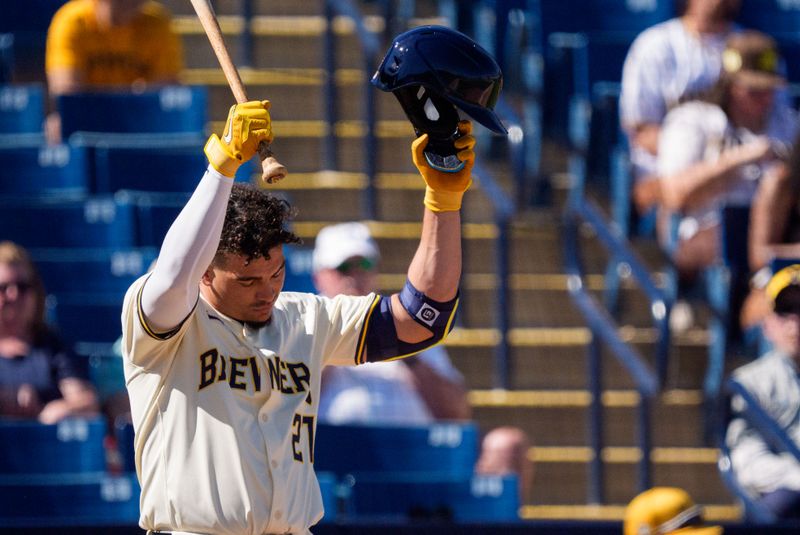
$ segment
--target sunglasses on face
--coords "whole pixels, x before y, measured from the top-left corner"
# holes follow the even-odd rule
[[[13,294],[16,295],[22,295],[26,293],[33,288],[30,283],[23,281],[18,281],[16,282],[8,282],[0,283],[0,294],[1,294],[7,297]]]
[[[360,257],[356,258],[350,259],[336,267],[337,271],[343,274],[347,274],[357,269],[364,271],[372,271],[375,266],[375,262],[365,257]]]

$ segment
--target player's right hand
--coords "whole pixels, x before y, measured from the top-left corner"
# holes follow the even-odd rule
[[[270,143],[273,138],[269,110],[271,105],[269,101],[252,101],[231,106],[222,138],[214,134],[210,136],[205,146],[204,151],[211,165],[219,172],[225,176],[233,178],[238,168],[244,163],[250,160],[258,151],[259,144],[263,141]]]

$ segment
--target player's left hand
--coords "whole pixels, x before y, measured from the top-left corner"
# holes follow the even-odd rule
[[[470,186],[472,182],[471,172],[474,165],[475,158],[474,147],[477,140],[471,135],[472,129],[471,121],[461,120],[458,125],[460,136],[453,142],[458,151],[457,156],[464,164],[463,168],[457,172],[451,173],[439,171],[429,166],[424,153],[428,140],[428,133],[424,134],[413,141],[412,146],[412,155],[413,161],[427,185],[424,203],[429,209],[436,212],[460,210],[464,193]]]

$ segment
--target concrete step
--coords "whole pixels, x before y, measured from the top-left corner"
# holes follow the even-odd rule
[[[707,458],[701,462],[687,462],[683,460],[653,462],[651,470],[652,485],[657,486],[675,486],[685,489],[698,503],[714,505],[727,511],[725,515],[727,519],[736,520],[741,516],[736,503],[721,480],[714,460],[716,456],[712,449],[707,455],[703,449],[698,451],[683,449]],[[576,505],[588,503],[589,462],[536,462],[530,503],[523,507],[522,516],[526,518],[543,518],[542,507],[558,505]],[[638,450],[608,448],[603,451],[603,457],[617,457],[614,461],[605,464],[603,492],[606,503],[624,505],[638,493]],[[653,450],[654,456],[670,451],[669,449]],[[571,448],[557,448],[564,453]],[[525,506],[535,506],[529,509]]]
[[[324,0],[254,0],[252,3],[254,15],[318,15],[323,14]],[[213,0],[212,4],[217,15],[240,15],[242,11],[243,0]],[[160,0],[175,16],[192,16],[194,12],[190,2],[182,0]]]
[[[518,426],[528,433],[534,445],[528,453],[535,464],[532,504],[577,504],[586,501],[590,462],[593,457],[588,434],[588,408],[592,398],[586,390],[536,390],[520,391],[472,390],[469,395],[474,418],[484,432],[501,425]],[[675,485],[686,489],[700,502],[732,503],[732,499],[727,492],[716,467],[717,449],[703,447],[700,427],[701,393],[695,390],[672,390],[662,393],[652,404],[652,438],[654,446],[650,458],[653,482],[658,485]],[[606,475],[604,491],[608,503],[626,503],[636,494],[638,465],[643,452],[631,444],[636,444],[638,393],[630,390],[608,390],[603,393],[604,447],[601,454]]]
[[[323,121],[325,117],[325,90],[327,75],[321,66],[314,68],[297,68],[293,67],[260,69],[240,68],[239,74],[251,98],[270,99],[273,103],[271,114],[274,121]],[[349,121],[360,121],[362,130],[366,114],[363,97],[367,80],[362,70],[353,69],[339,69],[334,73],[336,86],[338,119],[345,124],[338,128],[345,128]],[[223,72],[213,64],[209,66],[188,68],[181,72],[180,81],[186,84],[207,86],[209,93],[208,118],[213,121],[224,121],[233,98]],[[376,114],[379,119],[378,136],[385,136],[392,131],[410,136],[413,132],[399,104],[391,94],[372,89],[375,97]]]
[[[520,508],[520,517],[527,520],[541,520],[545,521],[556,520],[579,521],[622,521],[627,503],[621,503],[610,505],[589,504],[587,499],[585,504],[577,505],[525,505]],[[697,503],[703,508],[705,520],[710,523],[739,522],[742,518],[742,510],[738,505],[707,503]]]
[[[252,41],[249,59],[253,62],[247,66],[257,68],[318,68],[324,66],[324,34],[328,25],[323,16],[256,16],[251,19],[249,27]],[[218,62],[197,16],[182,16],[173,18],[172,26],[183,42],[186,67],[212,67]],[[348,18],[334,18],[333,29],[338,53],[335,57],[339,67],[362,68],[366,66],[359,42],[352,23]],[[238,16],[219,16],[218,21],[227,47],[231,56],[239,66],[245,59],[243,47],[243,33],[247,29],[245,20]],[[382,30],[382,21],[371,19],[367,22],[377,30]]]
[[[324,171],[315,173],[290,173],[289,178],[277,186],[281,192],[299,210],[298,219],[311,221],[324,220],[343,221],[361,219],[366,201],[367,193],[365,187],[368,177],[360,173],[329,172]],[[385,222],[396,222],[401,223],[423,215],[424,182],[418,173],[382,173],[377,176],[375,194],[379,219]],[[491,223],[491,206],[486,196],[481,193],[480,189],[477,185],[474,192],[464,198],[463,221],[475,223]],[[384,264],[384,270],[395,268]],[[397,268],[404,269],[404,265]]]
[[[587,351],[590,333],[585,327],[566,328],[550,327],[512,328],[509,334],[510,353],[508,365],[509,389],[583,389],[587,387]],[[471,389],[491,389],[499,386],[495,349],[500,340],[500,334],[495,328],[476,329],[457,326],[445,342],[454,365],[463,373]],[[700,389],[707,362],[707,332],[702,329],[693,329],[675,338],[671,348],[670,363],[666,381],[666,388]],[[613,357],[604,352],[602,362],[603,372],[602,383],[605,388],[620,389],[633,387],[630,376]],[[640,351],[652,367],[652,352],[648,349],[653,332],[645,329],[626,328],[621,332],[624,338],[641,341]]]
[[[473,408],[473,416],[484,432],[498,425],[514,425],[526,430],[536,446],[588,446],[588,408],[591,402],[591,393],[586,389],[564,390],[545,389],[533,390],[473,390],[469,394],[470,403]],[[698,447],[703,445],[700,426],[702,395],[699,390],[670,389],[665,391],[652,401],[652,444],[657,447]],[[604,440],[607,445],[613,447],[624,447],[635,445],[637,441],[635,434],[638,427],[637,407],[640,398],[636,390],[619,390],[607,389],[602,394],[603,417],[605,425]]]

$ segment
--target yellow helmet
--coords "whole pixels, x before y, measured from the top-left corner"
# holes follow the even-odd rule
[[[720,535],[724,532],[720,526],[704,526],[701,507],[697,506],[687,492],[679,488],[669,487],[654,487],[636,496],[629,504],[626,509],[624,519],[624,535]]]

